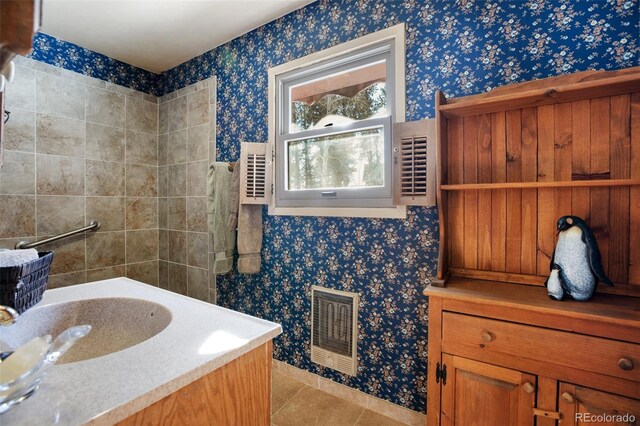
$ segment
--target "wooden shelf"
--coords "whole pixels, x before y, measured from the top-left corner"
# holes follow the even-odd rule
[[[459,279],[463,278],[477,280],[484,280],[533,286],[544,287],[548,275],[537,275],[496,271],[485,271],[481,270],[452,267],[447,270],[451,273],[450,278]],[[634,285],[627,283],[616,282],[614,286],[610,287],[603,284],[599,284],[597,290],[597,294],[606,294],[629,295],[635,297],[640,297],[640,286]],[[434,285],[433,281],[431,285],[438,286],[437,281]]]
[[[517,182],[495,183],[459,184],[451,184],[441,185],[441,190],[446,191],[491,190],[496,189],[525,189],[548,188],[562,188],[585,187],[609,187],[632,186],[636,186],[640,185],[640,179],[602,179],[600,180],[557,181],[545,182]]]
[[[613,328],[617,329],[629,341],[640,343],[640,337],[636,331],[640,324],[640,312],[637,308],[637,299],[618,295],[604,294],[597,294],[588,302],[580,302],[571,300],[557,301],[551,299],[547,296],[546,289],[541,287],[515,284],[492,280],[485,280],[457,277],[453,276],[448,282],[446,288],[427,286],[422,293],[426,296],[435,296],[478,304],[498,305],[505,308],[510,308],[513,315],[520,307],[540,313],[539,321],[544,322],[549,314],[565,313],[573,319],[563,324],[537,324],[543,326],[552,326],[556,328],[566,328],[571,331],[576,331],[577,324],[585,324],[585,330],[577,330],[607,337]],[[606,321],[610,327],[605,330],[594,330],[592,326],[594,321]]]
[[[508,110],[519,109],[600,97],[608,97],[640,90],[640,66],[617,71],[590,71],[565,76],[555,77],[509,86],[509,91],[497,89],[490,93],[449,99],[446,104],[439,106],[439,110],[446,118],[453,118],[481,114],[485,114]],[[512,90],[517,87],[521,90]]]

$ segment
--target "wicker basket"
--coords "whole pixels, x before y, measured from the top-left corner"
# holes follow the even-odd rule
[[[18,313],[22,313],[40,301],[47,285],[49,272],[53,258],[53,252],[39,252],[39,259],[24,264],[19,266],[9,267],[0,267],[0,304],[14,308]]]

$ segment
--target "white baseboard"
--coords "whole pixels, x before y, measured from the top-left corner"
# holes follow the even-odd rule
[[[354,403],[362,407],[386,416],[405,424],[413,426],[424,426],[426,423],[426,415],[409,409],[344,385],[338,383],[302,369],[297,368],[279,360],[273,359],[273,370],[297,380],[315,388],[337,396]]]

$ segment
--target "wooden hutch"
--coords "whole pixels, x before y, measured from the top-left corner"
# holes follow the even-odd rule
[[[632,416],[640,423],[640,206],[640,67],[614,71],[591,71],[500,87],[488,93],[446,100],[440,92],[436,96],[436,134],[439,164],[437,190],[440,225],[440,254],[437,279],[423,292],[429,299],[427,423],[431,425],[572,425],[599,415],[610,424],[628,424]],[[563,215],[575,215],[587,220],[597,239],[606,273],[615,283],[615,287],[600,287],[591,302],[549,300],[544,286],[556,240],[556,220]]]

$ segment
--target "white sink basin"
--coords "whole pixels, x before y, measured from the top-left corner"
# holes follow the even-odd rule
[[[71,326],[87,324],[92,326],[91,332],[79,341],[65,354],[58,360],[57,364],[71,363],[99,357],[131,347],[151,338],[161,332],[171,323],[172,313],[163,305],[142,299],[128,298],[95,298],[47,305],[35,307],[23,313],[15,324],[0,329],[0,341],[2,350],[14,349],[26,343],[34,337],[50,334],[54,337]]]

